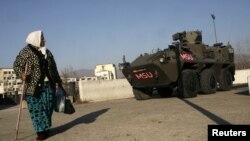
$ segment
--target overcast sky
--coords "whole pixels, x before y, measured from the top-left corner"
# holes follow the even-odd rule
[[[26,45],[25,41],[29,32],[40,29],[44,31],[47,48],[51,50],[56,60],[59,71],[69,66],[75,69],[94,69],[95,65],[100,64],[112,63],[116,65],[122,61],[122,55],[126,56],[127,61],[132,61],[139,55],[146,52],[150,53],[153,50],[167,48],[172,42],[172,35],[176,32],[195,30],[201,30],[203,34],[203,43],[212,45],[215,41],[213,21],[210,14],[215,14],[215,21],[217,32],[218,41],[227,44],[229,41],[234,47],[241,48],[236,50],[247,50],[247,44],[250,44],[250,15],[250,1],[248,0],[0,0],[0,67],[12,67],[14,61],[16,56],[22,48]]]

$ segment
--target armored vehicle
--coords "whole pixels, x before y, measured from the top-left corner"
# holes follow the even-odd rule
[[[173,43],[163,50],[159,50],[156,52],[150,54],[146,53],[138,57],[131,63],[126,61],[124,55],[123,62],[119,66],[127,80],[132,86],[134,95],[137,100],[143,100],[151,98],[153,92],[157,91],[158,94],[162,97],[166,97],[171,95],[174,89],[177,89],[178,97],[187,98],[196,97],[198,93],[209,94],[214,93],[218,90],[226,91],[231,89],[235,73],[234,54],[234,50],[230,44],[224,45],[221,43],[217,43],[212,46],[206,45],[202,43],[202,35],[201,31],[191,31],[180,32],[173,35]]]

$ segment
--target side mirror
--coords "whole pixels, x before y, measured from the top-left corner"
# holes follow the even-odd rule
[[[169,49],[175,49],[177,47],[174,45],[169,45]],[[173,44],[175,44],[174,42]]]

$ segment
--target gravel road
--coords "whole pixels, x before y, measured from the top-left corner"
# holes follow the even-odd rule
[[[54,113],[53,118],[53,126],[51,136],[46,140],[51,141],[123,141],[207,141],[207,126],[210,124],[250,124],[250,96],[248,91],[248,87],[241,87],[225,92],[217,92],[216,94],[204,95],[198,95],[198,97],[189,99],[181,99],[177,97],[161,98],[156,97],[152,99],[143,101],[137,101],[134,99],[127,99],[81,104],[74,104],[77,112],[72,115],[67,115],[59,113]],[[0,141],[8,141],[15,140],[15,129],[18,110],[18,106],[14,106],[12,107],[2,107],[0,111]],[[27,109],[23,109],[20,126],[19,136],[19,140],[27,141],[31,141],[35,140],[36,135],[33,130]]]

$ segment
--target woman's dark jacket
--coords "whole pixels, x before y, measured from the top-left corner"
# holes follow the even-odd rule
[[[21,78],[23,73],[25,72],[25,66],[27,62],[28,64],[28,68],[26,80],[26,94],[30,95],[34,95],[36,93],[40,91],[44,83],[44,79],[46,75],[53,86],[51,87],[55,87],[55,83],[60,83],[61,81],[57,68],[56,63],[52,54],[47,48],[46,50],[47,56],[46,60],[42,53],[30,45],[27,45],[27,46],[23,48],[17,56],[15,61],[14,62],[14,71],[18,78]]]

